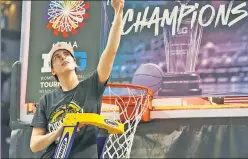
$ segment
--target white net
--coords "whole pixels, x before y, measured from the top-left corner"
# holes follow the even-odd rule
[[[117,88],[113,86],[106,87],[106,94],[104,95],[105,99],[103,101],[103,107],[105,110],[104,114],[114,120],[122,122],[125,126],[125,132],[122,134],[109,134],[107,141],[106,141],[104,149],[102,154],[102,158],[129,158],[131,153],[131,149],[133,144],[134,136],[138,125],[141,120],[146,120],[144,116],[150,115],[148,109],[151,103],[152,95],[149,94],[147,90],[143,89],[132,88],[128,85],[121,88]]]

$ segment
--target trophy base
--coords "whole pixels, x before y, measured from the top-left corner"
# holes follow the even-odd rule
[[[188,73],[186,74],[165,74],[165,76],[163,78],[162,87],[160,91],[158,93],[159,96],[189,96],[200,95],[202,94],[202,90],[199,87],[199,83],[200,83],[198,74],[192,73]]]

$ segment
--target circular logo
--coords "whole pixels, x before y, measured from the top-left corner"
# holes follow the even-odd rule
[[[89,15],[88,10],[90,7],[89,1],[52,1],[48,4],[50,5],[47,7],[47,12],[44,18],[47,23],[47,29],[49,30],[53,30],[53,35],[57,36],[61,33],[64,38],[66,38],[70,35],[67,33],[71,33],[73,35],[78,33],[78,29],[84,27],[85,25],[85,19],[89,19]]]
[[[109,125],[113,127],[118,127],[118,125],[115,121],[108,119],[104,119],[104,122]]]

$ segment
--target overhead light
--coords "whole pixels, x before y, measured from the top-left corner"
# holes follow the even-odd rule
[[[12,1],[10,0],[2,0],[0,1],[1,7],[1,11],[3,15],[5,12],[6,9],[7,11],[10,7],[12,3]]]

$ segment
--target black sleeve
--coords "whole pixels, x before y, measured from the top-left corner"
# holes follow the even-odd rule
[[[88,79],[90,84],[90,89],[91,89],[90,91],[93,96],[95,96],[96,101],[95,101],[93,105],[95,106],[93,107],[91,107],[93,112],[98,113],[96,114],[100,114],[101,110],[102,102],[102,97],[104,93],[105,88],[108,81],[108,79],[105,83],[101,83],[99,80],[99,75],[97,71],[98,70],[94,71]]]
[[[45,113],[45,104],[44,106],[45,101],[44,101],[45,99],[43,98],[45,97],[41,98],[38,104],[37,103],[36,111],[34,115],[31,123],[31,127],[37,127],[46,128],[47,126],[47,119]]]
[[[99,80],[99,75],[97,71],[98,70],[94,71],[90,78],[92,81],[92,83],[93,89],[94,87],[97,92],[95,93],[99,96],[98,97],[102,98],[100,97],[103,95],[106,85],[108,81],[108,79],[105,83],[101,83]]]

